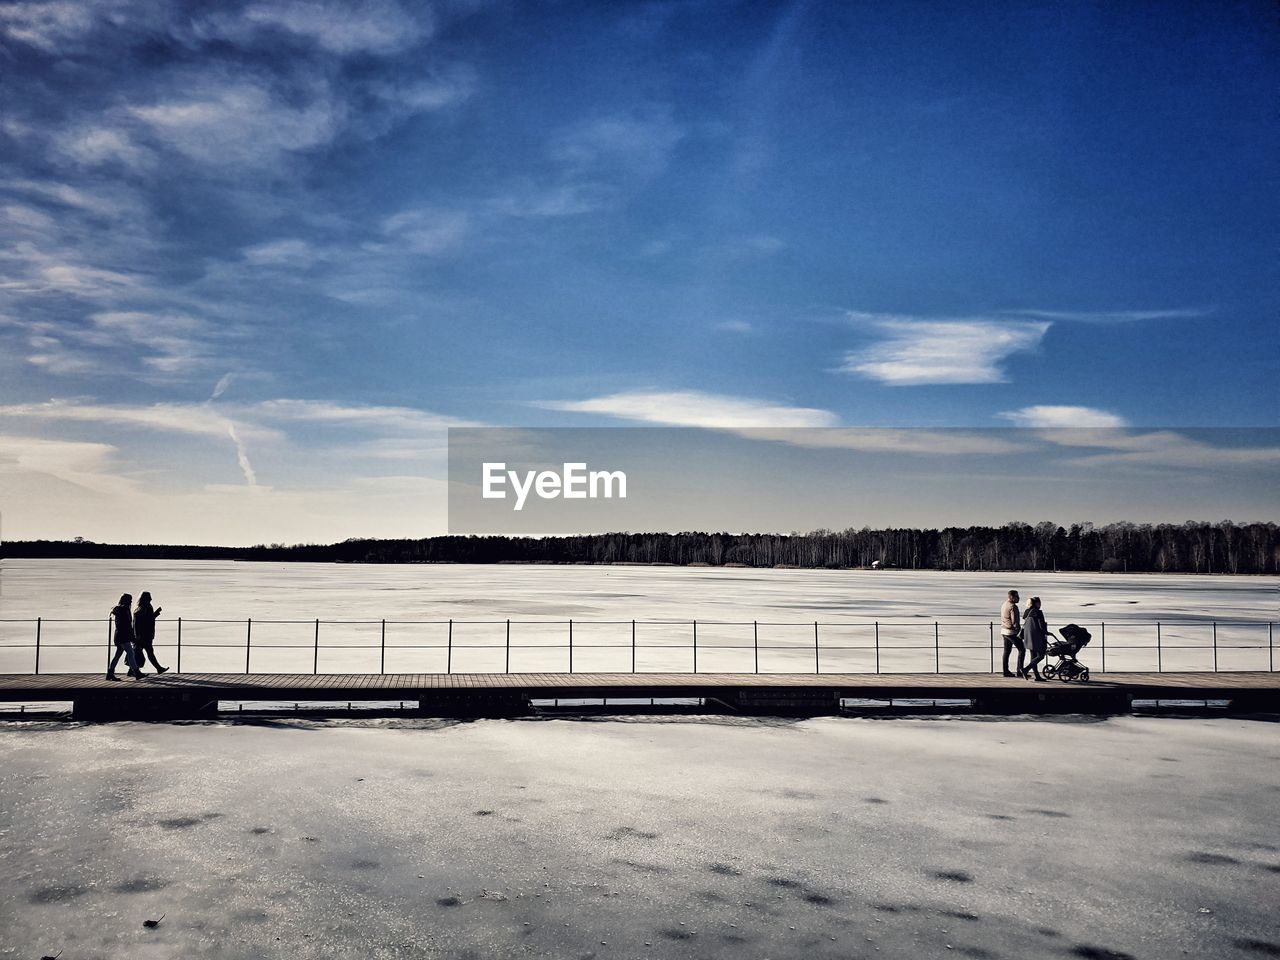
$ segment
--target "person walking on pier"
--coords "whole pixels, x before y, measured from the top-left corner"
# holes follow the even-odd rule
[[[1015,646],[1018,650],[1017,677],[1025,676],[1024,666],[1025,648],[1022,638],[1022,627],[1018,607],[1020,597],[1017,590],[1010,590],[1001,609],[1001,634],[1003,642],[1003,675],[1008,678],[1016,675],[1009,670],[1010,653]]]
[[[140,596],[133,618],[137,660],[139,671],[149,658],[158,675],[167,672],[169,668],[159,665],[153,648],[156,620],[162,611],[161,607],[153,608],[151,594],[145,590]]]
[[[1023,618],[1027,645],[1030,649],[1031,659],[1023,675],[1032,674],[1035,682],[1043,682],[1044,678],[1040,674],[1038,664],[1045,659],[1047,651],[1047,637],[1052,634],[1057,640],[1057,635],[1048,630],[1047,623],[1041,608],[1041,598],[1031,597]]]
[[[126,659],[129,676],[139,679],[142,675],[137,665],[135,646],[135,638],[130,608],[132,600],[131,594],[122,594],[119,603],[110,611],[114,624],[114,643],[116,649],[105,676],[109,680],[117,680],[115,673],[116,667],[122,656]]]

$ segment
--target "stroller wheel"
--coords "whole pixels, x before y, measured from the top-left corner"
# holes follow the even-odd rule
[[[1052,664],[1047,664],[1042,667],[1041,671],[1043,678],[1051,680],[1057,675],[1058,668]]]
[[[1090,677],[1090,673],[1088,667],[1082,668],[1078,678],[1083,682],[1089,681]]]

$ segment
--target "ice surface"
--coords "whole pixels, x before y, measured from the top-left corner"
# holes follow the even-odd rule
[[[1,726],[0,740],[0,956],[289,958],[380,957],[817,958],[950,956],[1020,958],[1259,958],[1280,953],[1280,836],[1275,819],[1280,790],[1280,728],[1262,721],[1126,718],[1108,720],[806,720],[405,721]]]

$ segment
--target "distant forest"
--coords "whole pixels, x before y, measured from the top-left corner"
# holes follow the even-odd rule
[[[804,534],[626,533],[552,537],[452,536],[394,540],[352,539],[329,545],[262,545],[247,547],[98,544],[78,538],[72,541],[18,541],[0,545],[0,557],[199,559],[226,559],[258,561],[398,563],[611,563],[848,569],[873,566],[937,570],[1035,570],[1259,574],[1280,572],[1280,526],[1274,523],[1235,524],[1225,521],[1151,525],[1120,523],[1103,526],[1011,523],[997,527],[949,527],[941,529],[819,530]]]

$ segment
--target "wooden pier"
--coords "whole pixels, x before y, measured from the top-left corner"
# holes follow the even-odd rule
[[[98,719],[195,717],[213,715],[222,701],[265,701],[294,703],[416,701],[423,714],[457,716],[519,715],[530,711],[531,700],[701,698],[730,710],[752,713],[828,714],[838,712],[842,700],[968,700],[977,711],[996,713],[1126,713],[1134,700],[1226,700],[1229,710],[1280,712],[1280,672],[1097,673],[1090,682],[1034,682],[988,674],[521,673],[405,674],[150,674],[139,680],[108,681],[101,675],[67,674],[0,674],[0,701],[32,703],[72,702],[76,718]]]

